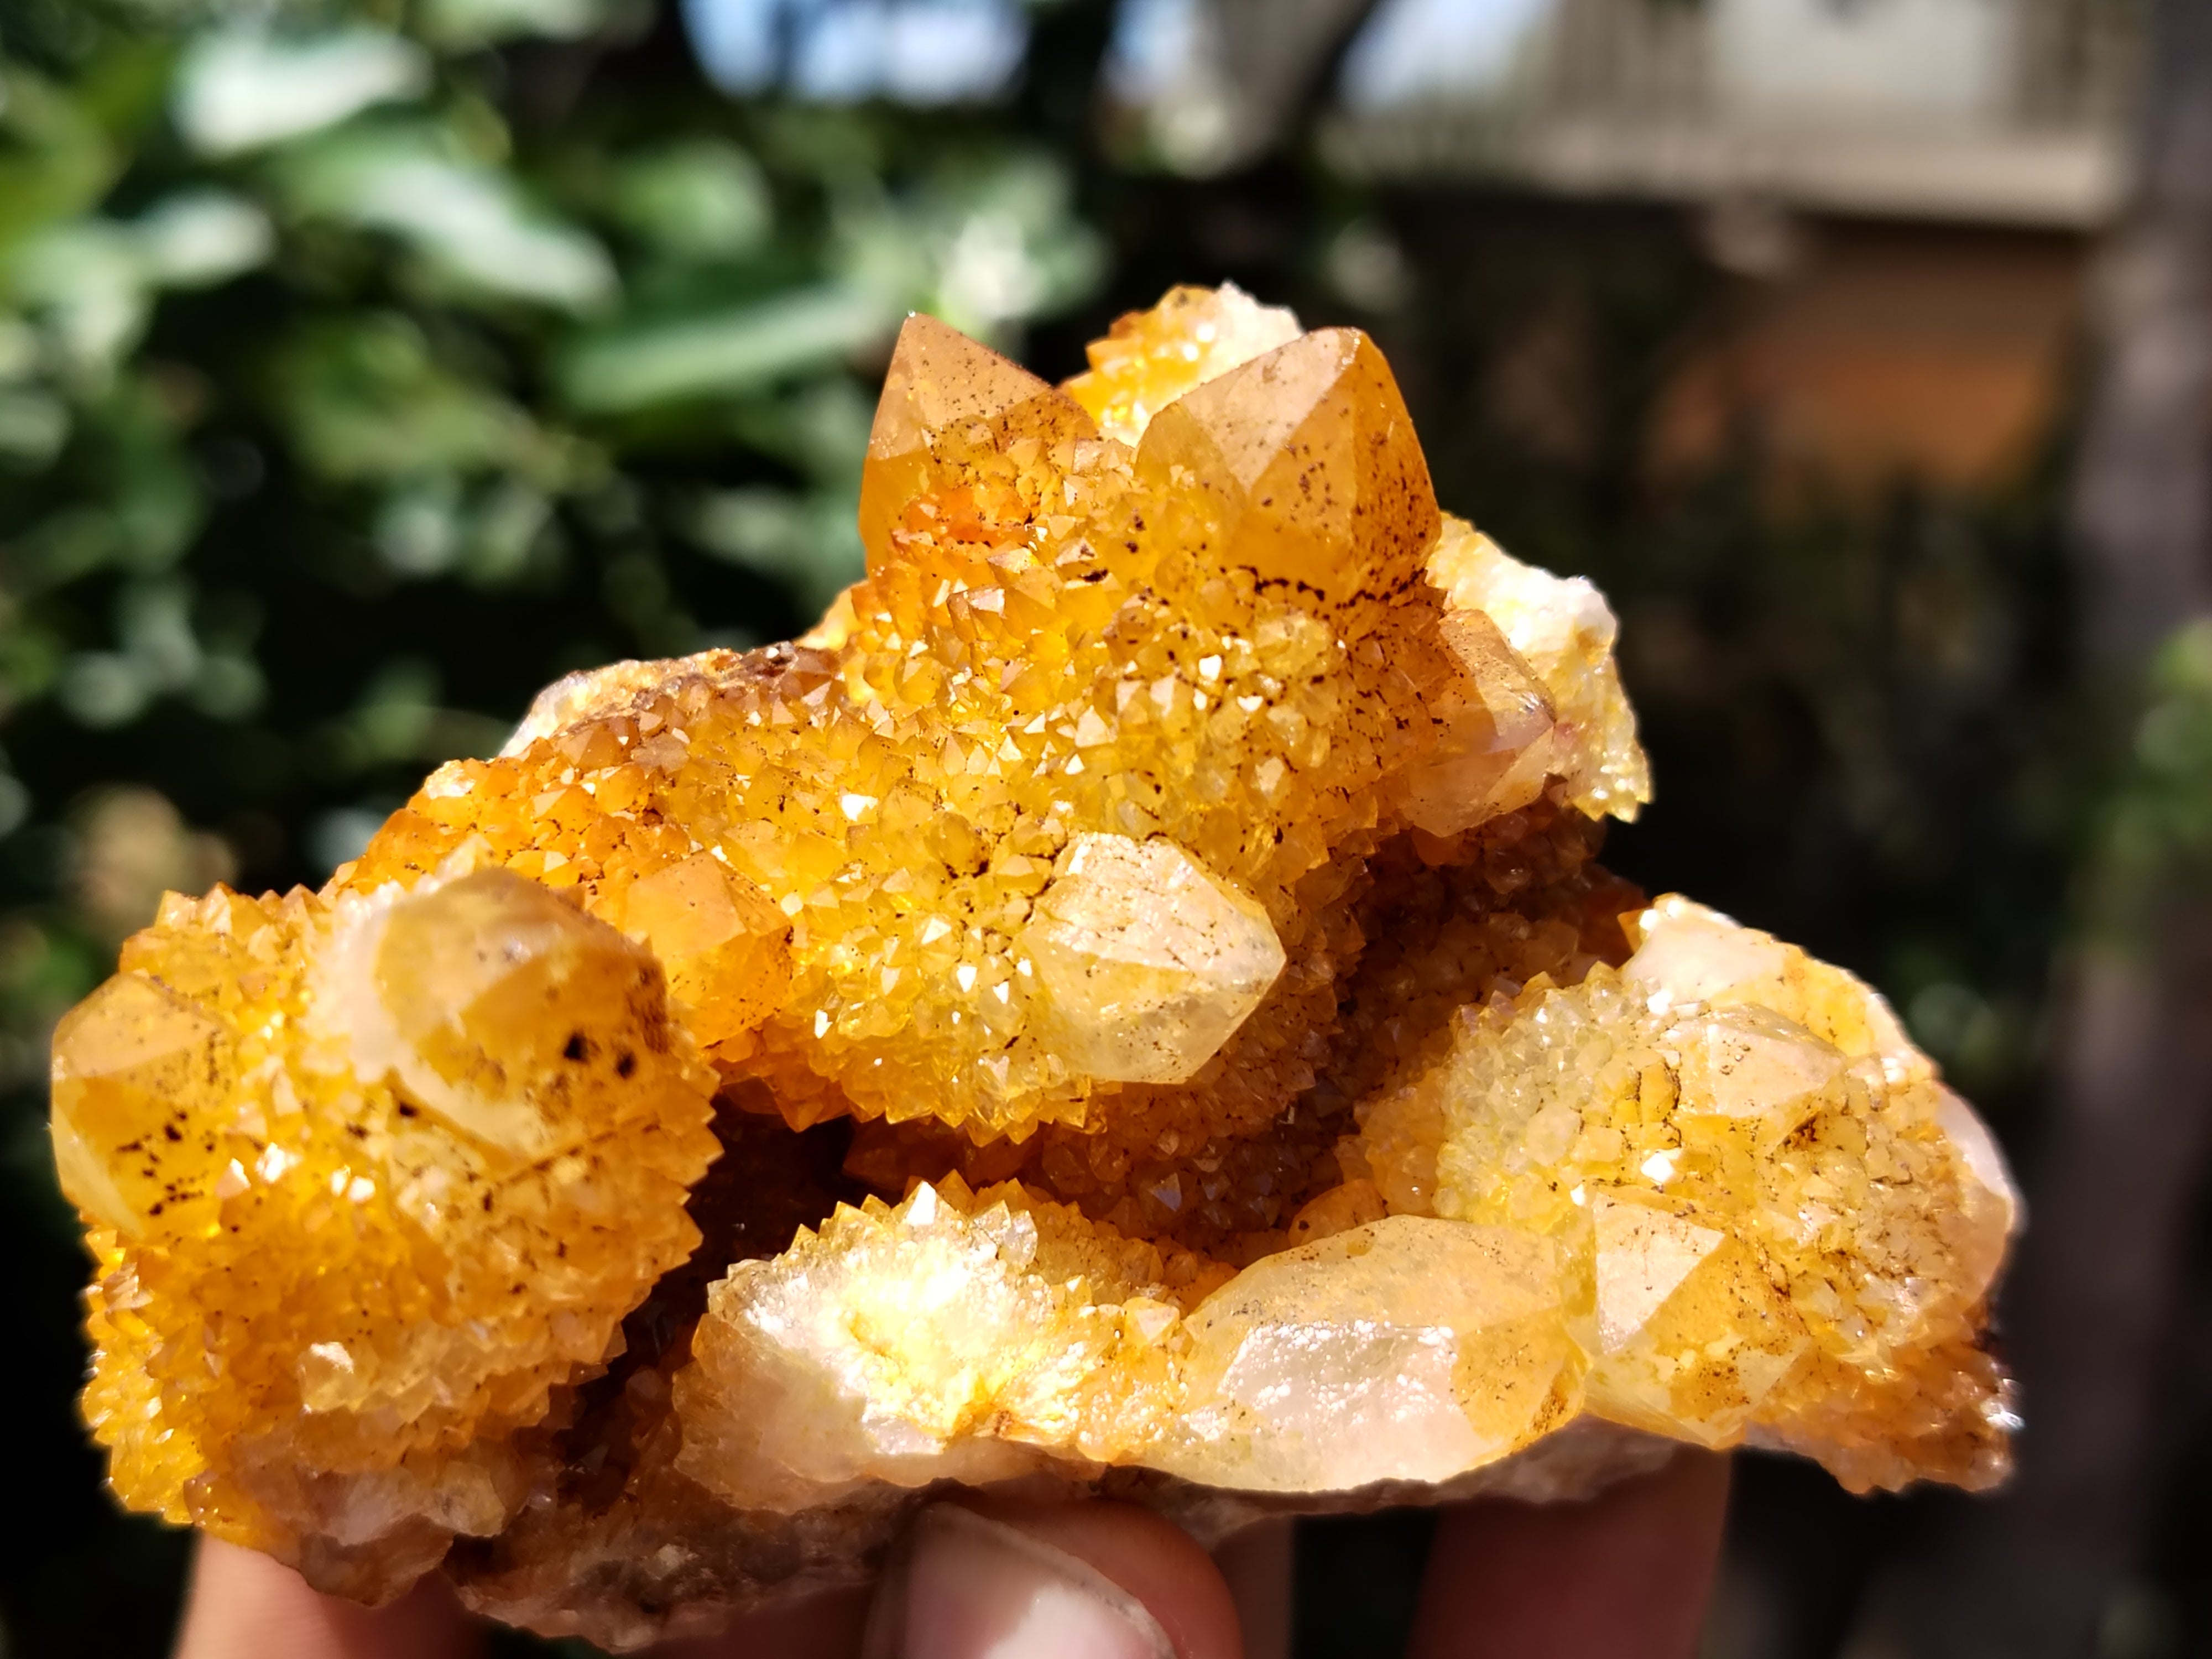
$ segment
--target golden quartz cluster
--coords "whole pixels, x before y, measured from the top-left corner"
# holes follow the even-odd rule
[[[1655,1462],[1675,1442],[1801,1451],[1856,1489],[2001,1479],[2015,1419],[1984,1330],[2017,1206],[1994,1144],[1866,986],[1679,896],[1652,902],[1594,861],[1605,817],[1632,817],[1649,787],[1598,593],[1517,562],[1437,506],[1408,414],[1376,347],[1223,290],[1178,289],[1091,347],[1090,371],[1056,388],[924,316],[901,334],[874,426],[859,510],[869,571],[799,642],[573,675],[545,692],[500,757],[447,763],[319,893],[171,898],[54,1040],[55,1155],[96,1254],[86,1412],[124,1502],[283,1558],[324,1587],[374,1601],[442,1566],[472,1606],[514,1623],[629,1648],[773,1598],[862,1577],[935,1482],[1075,1484],[1148,1502],[1212,1534],[1272,1509],[1368,1506],[1485,1490],[1566,1497]]]

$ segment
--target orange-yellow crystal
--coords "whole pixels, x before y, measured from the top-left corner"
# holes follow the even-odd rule
[[[698,1241],[684,1199],[713,1157],[711,1079],[668,1022],[660,969],[649,954],[527,879],[462,861],[406,891],[167,900],[159,921],[126,945],[118,975],[64,1019],[55,1037],[52,1122],[64,1185],[85,1212],[99,1267],[88,1297],[97,1358],[84,1409],[95,1434],[112,1446],[111,1483],[125,1503],[303,1561],[328,1583],[388,1594],[437,1559],[452,1532],[495,1530],[519,1486],[501,1440],[546,1413],[550,1389],[610,1356],[623,1317]]]
[[[908,322],[887,374],[858,507],[869,572],[799,643],[574,674],[543,695],[501,757],[443,766],[320,894],[174,899],[55,1039],[56,1158],[98,1252],[88,1413],[125,1500],[273,1552],[357,1595],[390,1595],[441,1558],[475,1605],[538,1629],[630,1646],[781,1593],[851,1577],[928,1482],[1147,1471],[1152,1501],[1217,1525],[1229,1491],[1310,1498],[1385,1482],[1565,1493],[1646,1462],[1666,1441],[1800,1449],[1857,1487],[1998,1478],[2013,1419],[1983,1333],[2016,1208],[1996,1148],[1869,990],[1776,941],[1675,898],[1652,906],[1595,862],[1602,817],[1632,816],[1650,787],[1595,590],[1522,565],[1437,506],[1409,416],[1375,344],[1220,290],[1178,289],[1091,347],[1090,371],[1056,388],[925,317]]]

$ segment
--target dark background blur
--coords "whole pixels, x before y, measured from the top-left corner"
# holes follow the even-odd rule
[[[1815,1469],[1745,1456],[1710,1659],[2062,1654],[2146,1659],[2212,1650],[2212,1562],[2201,1511],[2212,1465],[2212,1239],[2198,1214],[2212,1106],[2212,0],[0,0],[0,1304],[10,1549],[0,1559],[0,1655],[159,1654],[173,1620],[185,1541],[112,1507],[74,1416],[82,1255],[47,1159],[46,1033],[168,888],[319,883],[438,760],[495,747],[536,687],[574,665],[785,637],[860,568],[852,502],[876,383],[899,316],[926,307],[1058,378],[1110,319],[1179,281],[1219,282],[1377,335],[1413,404],[1443,498],[1528,560],[1595,578],[1613,599],[1660,796],[1610,860],[1656,891],[1680,887],[1871,979],[2013,1149],[2036,1218],[2004,1323],[2025,1381],[2024,1479],[2003,1498],[1847,1498]],[[1427,1534],[1419,1516],[1304,1528],[1296,1650],[1304,1659],[1393,1652]]]

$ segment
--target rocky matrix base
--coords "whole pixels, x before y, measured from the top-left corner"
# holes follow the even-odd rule
[[[1091,369],[1057,389],[925,317],[902,332],[876,421],[860,508],[870,572],[798,643],[599,670],[549,689],[500,758],[446,765],[320,892],[171,899],[55,1038],[55,1154],[100,1264],[87,1298],[98,1361],[83,1405],[122,1501],[293,1562],[320,1587],[374,1601],[440,1568],[494,1617],[622,1649],[870,1572],[906,1511],[942,1483],[1062,1483],[1152,1502],[1208,1534],[1270,1510],[1363,1507],[1491,1489],[1566,1496],[1652,1464],[1673,1442],[1802,1451],[1855,1489],[2001,1479],[2014,1418],[1984,1327],[2017,1207],[1991,1139],[1864,985],[1680,897],[1650,902],[1595,862],[1604,817],[1632,815],[1648,787],[1599,595],[1519,563],[1437,507],[1411,422],[1376,348],[1222,290],[1180,289],[1091,348]]]

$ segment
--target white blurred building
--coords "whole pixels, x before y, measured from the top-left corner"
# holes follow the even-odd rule
[[[1817,210],[2011,224],[2086,227],[2108,217],[2124,191],[2130,86],[2140,16],[2132,0],[1384,0],[1352,46],[1328,141],[1339,163],[1365,173],[1484,174],[1569,194],[1702,198],[1748,197]]]
[[[2125,114],[2141,0],[1382,0],[1352,39],[1324,128],[1330,156],[1347,170],[1378,175],[1481,178],[1572,195],[1705,199],[1746,195],[1808,209],[2027,224],[2086,226],[2110,213],[2123,188]],[[1273,139],[1322,53],[1359,14],[1358,0],[1124,0],[1115,67],[1123,100],[1143,106],[1165,159],[1199,173],[1238,164]]]

